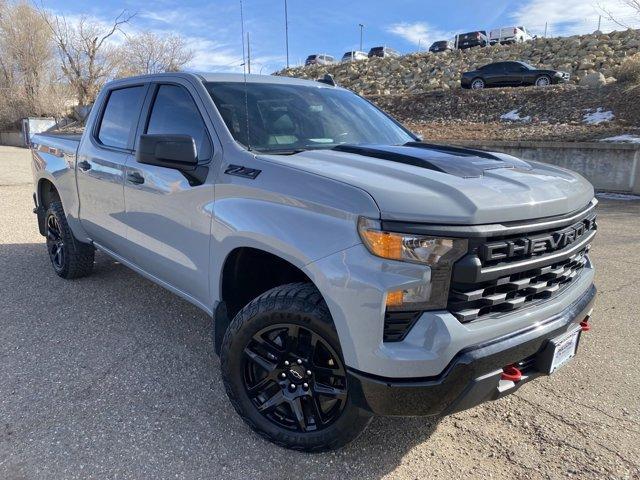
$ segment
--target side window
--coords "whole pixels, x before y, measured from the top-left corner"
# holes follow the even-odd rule
[[[121,148],[130,148],[130,140],[132,131],[136,127],[143,99],[145,86],[136,86],[134,87],[124,88],[111,91],[108,98],[102,117],[97,137],[100,142],[106,146]]]
[[[205,124],[195,103],[191,96],[184,87],[173,85],[161,85],[157,92],[146,131],[149,134],[179,134],[190,135],[194,139],[199,160],[205,160],[211,158],[212,146],[207,133]]]

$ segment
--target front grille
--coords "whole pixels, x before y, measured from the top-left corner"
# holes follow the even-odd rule
[[[468,322],[489,314],[499,312],[510,312],[538,300],[550,298],[560,293],[566,285],[576,278],[586,265],[587,261],[586,255],[589,247],[585,247],[582,251],[576,253],[565,260],[549,265],[524,271],[478,284],[452,287],[449,297],[448,310],[462,322]]]
[[[403,340],[420,316],[422,312],[385,312],[383,342],[399,342]]]
[[[513,224],[489,227],[470,237],[468,253],[454,265],[452,279],[447,308],[460,322],[470,322],[491,314],[498,315],[505,312],[510,312],[557,295],[578,276],[588,262],[587,253],[597,230],[594,201],[579,212],[559,218],[544,219],[528,224]]]

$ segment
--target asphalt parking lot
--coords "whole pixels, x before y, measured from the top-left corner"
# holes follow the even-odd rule
[[[640,478],[640,376],[637,372],[639,355],[640,201],[600,200],[599,234],[591,254],[598,268],[597,283],[600,293],[593,319],[594,329],[583,337],[578,357],[555,375],[526,385],[510,397],[438,421],[420,418],[375,419],[363,436],[345,449],[331,453],[310,455],[281,449],[259,438],[239,419],[226,399],[211,341],[211,319],[191,305],[99,253],[93,276],[75,281],[64,281],[53,274],[32,210],[29,155],[25,150],[0,147],[0,479],[145,478],[253,478],[294,479],[380,478],[401,479],[430,478]]]

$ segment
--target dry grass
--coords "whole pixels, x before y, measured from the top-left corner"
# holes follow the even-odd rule
[[[636,53],[624,61],[615,71],[614,75],[620,83],[627,83],[631,86],[636,86],[640,85],[640,53]]]

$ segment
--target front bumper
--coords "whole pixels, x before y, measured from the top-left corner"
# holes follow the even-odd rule
[[[491,341],[463,349],[454,358],[442,374],[436,377],[400,380],[369,375],[353,370],[348,371],[351,399],[360,407],[378,415],[405,416],[429,416],[454,413],[503,396],[512,393],[525,383],[546,374],[541,365],[546,361],[549,354],[549,340],[578,328],[578,324],[588,316],[592,310],[596,292],[596,286],[592,286],[571,305],[546,321]],[[504,366],[517,363],[525,361],[522,380],[516,383],[500,379]]]

